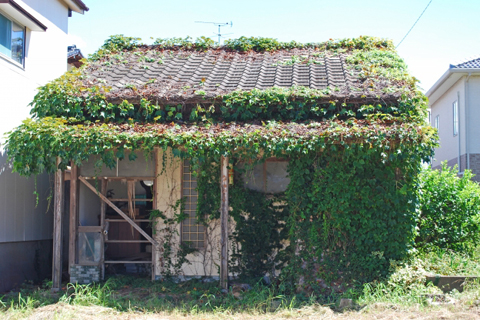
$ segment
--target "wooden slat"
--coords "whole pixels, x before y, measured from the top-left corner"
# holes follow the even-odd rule
[[[150,241],[146,240],[106,240],[105,243],[150,243]]]
[[[113,202],[114,201],[124,201],[126,202],[130,199],[126,198],[110,198],[109,200]],[[131,200],[135,202],[148,201],[153,201],[153,199],[144,199],[142,198],[138,199],[136,198]]]
[[[228,289],[228,208],[229,210],[228,201],[228,157],[221,156],[221,182],[220,180],[221,187],[221,206],[220,211],[221,233],[220,246],[221,244],[220,278],[220,286],[224,289]]]
[[[79,180],[83,183],[92,191],[100,197],[102,201],[103,201],[107,204],[123,218],[128,222],[143,236],[148,240],[155,246],[159,245],[157,241],[153,239],[140,227],[121,210],[117,207],[105,196],[100,193],[98,193],[96,189],[83,177],[79,175]]]
[[[132,201],[135,195],[135,181],[133,180],[128,180],[127,183],[128,202],[128,212],[130,217],[133,218],[135,217],[134,208],[134,204]]]
[[[72,161],[71,166],[70,193],[70,201],[69,224],[69,273],[70,271],[70,267],[75,264],[76,260],[76,250],[77,228],[77,217],[78,199],[77,195],[78,185],[78,181],[77,177],[78,173],[78,168]]]
[[[107,260],[109,261],[105,261],[105,263],[113,264],[113,263],[130,264],[137,263],[146,264],[150,264],[153,262],[151,261],[139,261],[123,260],[125,261],[118,260],[120,261],[112,260]]]
[[[101,179],[112,180],[143,180],[154,180],[155,177],[136,177],[138,176],[127,177],[123,176],[119,177],[86,177],[85,175],[84,179],[91,180]]]
[[[100,226],[78,226],[78,233],[87,233],[98,232],[102,232],[102,227]]]
[[[64,186],[64,175],[62,170],[57,170],[55,174],[54,181],[54,215],[53,238],[53,257],[52,280],[52,291],[56,292],[61,289],[62,269],[62,221],[64,201],[63,202]],[[57,158],[57,168],[62,159]]]
[[[106,222],[128,222],[122,219],[105,219]],[[137,222],[151,222],[151,220],[149,219],[135,219],[132,221]]]

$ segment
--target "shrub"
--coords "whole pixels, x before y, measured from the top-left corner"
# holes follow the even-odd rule
[[[420,215],[418,223],[418,235],[416,239],[417,248],[436,249],[434,248],[450,249],[463,252],[471,253],[480,238],[479,212],[480,208],[480,186],[470,179],[474,176],[469,170],[465,170],[463,177],[457,177],[457,166],[451,168],[444,162],[441,170],[425,169],[420,175],[420,187],[419,191],[420,209]]]

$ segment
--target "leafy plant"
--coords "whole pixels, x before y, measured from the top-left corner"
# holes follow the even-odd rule
[[[176,236],[178,236],[178,228],[182,221],[189,217],[184,213],[184,200],[180,199],[174,204],[170,206],[173,213],[172,217],[167,217],[166,214],[158,210],[154,210],[150,211],[150,217],[153,233],[159,233],[163,241],[163,266],[162,277],[169,278],[179,276],[183,265],[192,263],[187,259],[187,255],[197,251],[187,243],[176,241]],[[158,224],[160,219],[162,219],[162,227],[159,231]]]
[[[420,173],[420,187],[419,191],[420,207],[420,214],[418,224],[418,235],[416,239],[416,245],[420,248],[432,249],[439,248],[471,253],[480,240],[480,186],[472,180],[473,174],[469,169],[465,170],[462,177],[458,177],[458,166],[450,167],[444,161],[441,170],[425,169]]]

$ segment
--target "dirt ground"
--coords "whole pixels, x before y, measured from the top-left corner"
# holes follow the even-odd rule
[[[140,320],[147,320],[151,319],[162,320],[180,320],[193,319],[197,320],[206,319],[273,319],[277,320],[288,319],[344,319],[348,320],[359,319],[420,319],[424,320],[431,319],[480,319],[480,307],[465,308],[465,306],[459,307],[452,305],[433,306],[422,308],[399,309],[392,305],[378,304],[369,306],[360,310],[340,312],[334,312],[329,308],[320,306],[306,307],[301,309],[285,310],[278,312],[260,314],[238,313],[234,314],[224,313],[203,313],[190,315],[182,314],[151,313],[129,312],[119,312],[109,308],[94,306],[75,306],[59,303],[47,306],[36,309],[29,312],[0,314],[0,318],[5,319],[28,319],[32,320],[47,319],[79,319],[83,320],[100,319],[106,319],[125,320],[129,319]]]

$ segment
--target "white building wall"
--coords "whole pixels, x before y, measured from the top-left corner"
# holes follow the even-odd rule
[[[440,165],[442,161],[449,160],[457,160],[459,156],[459,151],[460,149],[461,154],[465,154],[465,102],[464,79],[462,78],[456,83],[451,88],[431,106],[431,125],[434,126],[436,117],[439,116],[439,141],[440,145],[435,151],[435,155],[432,164],[434,168]],[[453,136],[453,103],[458,100],[459,108],[460,134]],[[460,139],[461,137],[462,143],[459,149]]]
[[[7,164],[5,151],[2,146],[5,140],[5,133],[20,125],[21,121],[29,117],[30,108],[28,104],[32,101],[38,87],[59,76],[67,70],[67,57],[68,7],[59,0],[15,0],[19,4],[47,27],[45,32],[31,31],[27,29],[25,49],[25,68],[20,67],[5,57],[0,57],[0,242],[26,241],[35,240],[52,239],[52,210],[47,210],[50,183],[48,175],[37,176],[37,187],[40,203],[36,206],[34,192],[35,188],[34,177],[27,179],[11,172],[11,168]]]
[[[471,76],[468,81],[467,87],[468,95],[468,114],[469,122],[468,133],[469,137],[468,141],[469,145],[469,150],[468,150],[470,154],[480,154],[480,126],[479,122],[480,118],[480,76]]]

